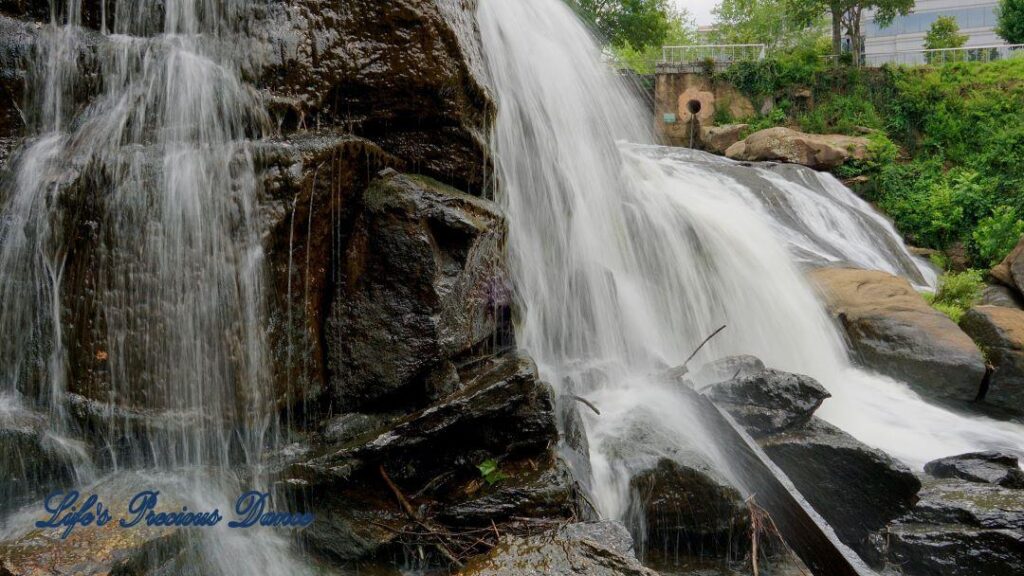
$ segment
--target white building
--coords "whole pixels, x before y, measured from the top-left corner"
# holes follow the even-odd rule
[[[997,23],[996,11],[999,0],[917,0],[916,5],[907,16],[897,16],[890,25],[884,28],[875,23],[873,14],[865,14],[862,29],[864,36],[864,52],[867,65],[877,65],[887,61],[897,61],[894,55],[924,49],[924,38],[933,22],[941,16],[952,16],[959,22],[960,33],[969,37],[965,47],[1006,45],[1005,41],[996,34],[994,29]],[[898,60],[902,63],[913,63],[914,58],[903,55]]]

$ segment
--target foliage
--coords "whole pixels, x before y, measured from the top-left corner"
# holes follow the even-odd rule
[[[938,291],[933,295],[927,297],[933,307],[950,317],[954,322],[958,322],[966,311],[977,303],[984,285],[982,270],[967,270],[959,273],[952,272],[946,273],[940,278]]]
[[[960,29],[955,18],[948,16],[942,16],[932,23],[925,37],[925,48],[930,50],[954,48],[960,48],[967,42],[968,36],[959,33]],[[939,61],[945,63],[954,60],[962,60],[964,55],[958,52],[952,53],[927,53],[927,59],[930,64]]]
[[[723,78],[733,86],[753,100],[774,94],[789,87],[810,85],[814,80],[816,75],[824,69],[824,61],[822,57],[827,51],[827,47],[816,39],[813,43],[802,45],[786,51],[773,53],[770,57],[760,61],[742,61],[734,64],[721,73]]]
[[[998,21],[996,32],[1005,40],[1011,44],[1024,44],[1024,0],[1000,0],[998,11]]]
[[[496,460],[492,459],[489,459],[477,466],[482,478],[486,481],[488,485],[493,485],[504,480],[508,479],[508,475],[501,471]]]
[[[1009,206],[997,206],[991,215],[980,220],[972,235],[978,253],[983,263],[993,266],[999,263],[1017,244],[1024,233],[1024,221],[1019,216],[1017,211]]]
[[[657,47],[662,45],[671,27],[670,22],[673,13],[668,0],[569,0],[571,6],[604,37],[610,45],[617,47],[631,46],[638,51],[643,51],[652,46]]]
[[[644,48],[637,48],[628,41],[620,46],[612,46],[611,50],[620,66],[630,69],[639,74],[653,74],[656,63],[662,55],[662,44],[651,45]],[[677,11],[670,14],[668,21],[669,26],[663,40],[663,44],[674,46],[696,44],[696,26],[687,12],[683,11]]]
[[[788,48],[813,45],[824,35],[824,20],[820,14],[805,15],[799,11],[802,4],[793,0],[724,0],[713,10],[716,20],[713,41],[720,44],[765,44],[772,50],[783,47]]]

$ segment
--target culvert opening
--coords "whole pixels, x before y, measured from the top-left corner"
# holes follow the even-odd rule
[[[687,109],[691,115],[695,115],[701,112],[702,108],[702,104],[699,100],[693,99],[695,100],[690,100],[687,104]]]

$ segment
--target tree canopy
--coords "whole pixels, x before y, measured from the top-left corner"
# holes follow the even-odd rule
[[[813,44],[822,34],[823,19],[821,10],[802,0],[724,0],[713,10],[716,20],[715,41],[721,43],[749,43],[764,44],[770,47],[789,47],[805,44]]]
[[[968,36],[959,33],[960,31],[959,25],[954,17],[947,16],[942,16],[932,23],[926,35],[924,44],[926,49],[933,49],[956,48],[962,47],[968,41]]]
[[[1011,44],[1024,44],[1024,0],[1000,0],[998,11],[998,24],[996,30],[999,36]]]
[[[629,46],[641,52],[651,46],[661,46],[672,26],[671,20],[673,13],[668,0],[567,0],[584,19],[592,23],[597,31],[613,46],[620,47]]]

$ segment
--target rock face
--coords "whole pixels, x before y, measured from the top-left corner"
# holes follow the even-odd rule
[[[726,156],[733,159],[747,161],[776,161],[799,164],[817,169],[832,169],[840,166],[849,160],[863,160],[868,158],[868,142],[867,138],[836,135],[818,135],[801,133],[788,128],[778,127],[760,131],[750,135],[746,139],[731,146],[725,152]]]
[[[742,133],[748,128],[749,124],[729,124],[721,126],[709,126],[701,128],[701,143],[704,150],[718,154],[725,154],[727,149],[738,142],[742,139]]]
[[[951,480],[929,480],[920,494],[921,499],[916,508],[873,538],[879,554],[889,566],[908,576],[1011,576],[1024,572],[1024,491],[1011,489],[989,484],[977,484],[955,479]]]
[[[641,550],[667,550],[671,553],[702,557],[732,558],[741,557],[749,542],[749,512],[740,493],[707,465],[695,460],[690,465],[663,458],[654,468],[636,476],[631,481],[635,511],[641,513],[637,519]]]
[[[263,42],[258,83],[273,95],[273,111],[285,127],[339,126],[374,141],[391,154],[417,166],[416,170],[474,193],[481,193],[489,159],[485,136],[487,123],[495,110],[481,80],[483,71],[474,21],[475,3],[452,0],[401,0],[385,2],[374,0],[300,0],[289,2],[276,1],[253,7]]]
[[[72,447],[66,446],[48,434],[45,417],[24,411],[7,411],[0,405],[0,515],[9,511],[8,506],[26,503],[41,497],[53,489],[62,488],[75,481],[75,454]],[[84,459],[79,454],[77,460]]]
[[[1024,311],[1002,306],[978,306],[969,310],[961,320],[960,326],[985,352],[994,369],[982,397],[985,402],[1004,407],[1024,415]]]
[[[971,482],[993,484],[1009,488],[1024,489],[1024,473],[1021,469],[1017,457],[997,452],[979,452],[939,459],[926,464],[925,471],[936,478],[956,478]]]
[[[1001,285],[990,284],[985,286],[979,299],[979,304],[984,305],[999,306],[1017,309],[1024,309],[1024,302],[1022,302],[1022,296],[1013,288]]]
[[[490,526],[492,521],[501,528],[514,517],[568,518],[576,507],[574,482],[565,465],[553,453],[558,438],[552,388],[537,379],[536,368],[528,357],[513,353],[475,360],[457,371],[458,390],[427,408],[396,419],[360,424],[372,429],[354,438],[344,433],[281,472],[279,488],[317,516],[317,521],[302,533],[307,544],[316,554],[338,561],[365,559],[383,554],[401,544],[400,535],[409,521],[385,486],[383,473],[406,493],[423,516],[456,532],[469,527]],[[493,476],[483,476],[478,466],[492,460],[496,468]]]
[[[495,205],[426,179],[388,173],[368,188],[345,258],[344,273],[326,329],[331,395],[342,411],[372,406],[419,406],[454,389],[454,367],[445,360],[455,358],[495,334],[507,318],[511,302],[502,263],[503,221]]]
[[[536,535],[525,537],[505,537],[493,551],[485,557],[472,562],[458,574],[464,576],[529,576],[540,574],[555,576],[657,576],[656,572],[643,567],[633,554],[631,537],[623,525],[613,522],[571,524]]]
[[[834,529],[839,539],[861,554],[869,547],[869,536],[909,510],[916,500],[921,483],[911,471],[882,452],[865,446],[840,430],[822,421],[815,419],[800,430],[770,437],[761,441],[765,452],[787,475],[812,506]]]
[[[832,526],[840,540],[864,556],[867,561],[877,560],[877,554],[872,554],[870,536],[910,510],[915,501],[921,483],[911,471],[882,452],[868,447],[837,428],[813,417],[813,413],[829,395],[816,381],[807,377],[773,370],[763,370],[714,385],[705,392],[714,402],[727,411],[756,439],[767,455],[789,478],[814,509]]]
[[[762,437],[800,427],[809,422],[813,414],[830,395],[819,383],[810,377],[773,370],[767,369],[751,374],[742,374],[733,379],[715,385],[705,393],[717,404],[726,410],[755,438]]]
[[[819,288],[831,313],[844,328],[856,360],[864,366],[908,383],[923,395],[970,402],[978,397],[986,370],[983,357],[974,342],[947,317],[929,306],[907,281],[883,272],[846,269],[822,269],[811,272],[811,278]]]

